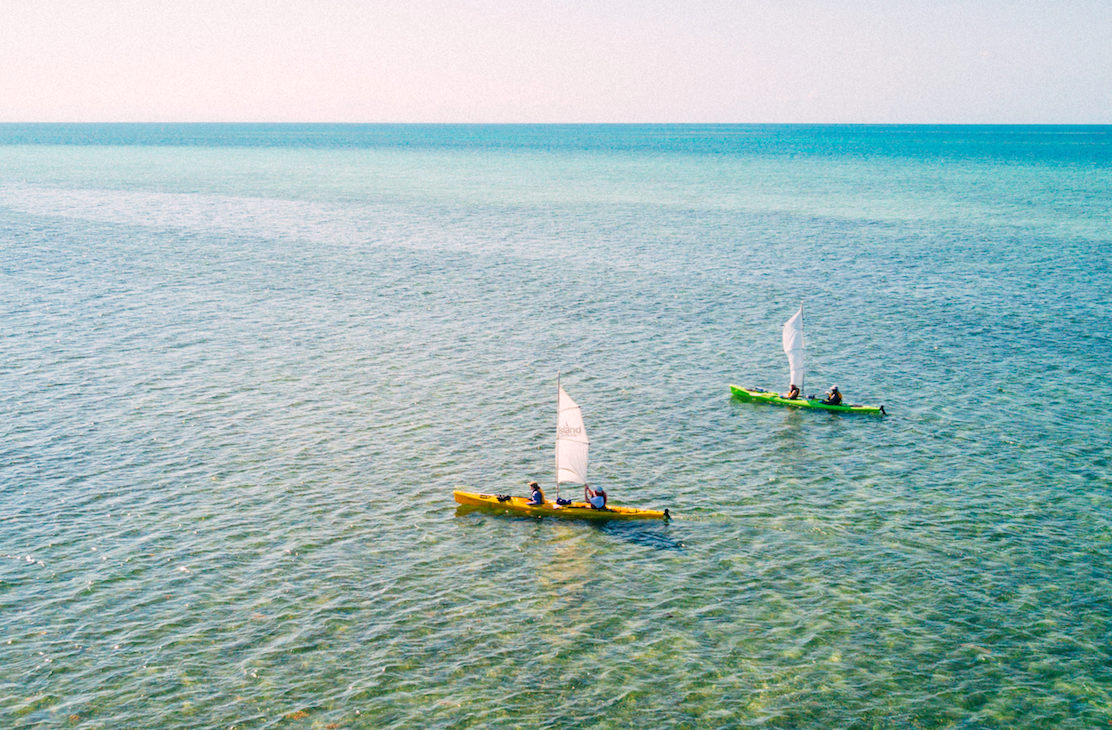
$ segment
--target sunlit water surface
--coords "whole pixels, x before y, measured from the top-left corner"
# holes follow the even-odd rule
[[[712,127],[0,127],[0,725],[7,727],[395,727],[1099,727],[1112,723],[1112,333],[1112,132],[1108,128]],[[592,441],[591,477],[621,503],[672,510],[672,523],[599,525],[457,511],[453,487],[522,494],[534,478],[552,495],[556,375],[581,406]],[[833,416],[730,401],[728,384],[787,389],[779,327],[803,302],[812,393],[838,384],[850,400],[886,405],[889,418]]]

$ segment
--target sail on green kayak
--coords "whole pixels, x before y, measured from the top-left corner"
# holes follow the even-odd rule
[[[886,415],[883,405],[879,406],[870,406],[842,403],[835,405],[826,403],[819,399],[802,397],[805,376],[804,357],[805,348],[803,334],[803,307],[801,302],[799,310],[782,327],[782,345],[789,362],[791,391],[788,396],[794,395],[798,397],[783,396],[778,393],[757,389],[749,389],[731,385],[732,395],[739,400],[751,402],[761,402],[792,407],[840,412],[863,413]],[[831,389],[840,402],[841,398],[836,387]]]

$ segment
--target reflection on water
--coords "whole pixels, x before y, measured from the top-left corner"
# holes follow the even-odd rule
[[[548,524],[554,535],[566,535],[593,530],[623,541],[662,550],[682,550],[684,544],[667,533],[668,527],[652,527],[660,521],[577,519],[521,515],[473,505],[457,505],[455,513],[458,518],[480,512],[495,518],[527,522],[542,522]],[[564,552],[566,541],[554,538],[555,556],[567,559],[553,561],[553,567],[573,576],[578,571],[569,569],[575,562]]]
[[[667,551],[677,551],[684,549],[684,543],[668,534],[669,527],[651,527],[644,522],[622,521],[615,520],[597,525],[596,529],[610,537],[619,539],[629,543]]]

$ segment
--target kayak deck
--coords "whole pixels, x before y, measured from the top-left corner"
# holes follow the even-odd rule
[[[878,407],[853,404],[841,405],[831,405],[823,403],[820,399],[808,399],[804,398],[790,399],[784,397],[777,393],[758,389],[748,389],[730,385],[732,395],[740,400],[748,402],[759,402],[782,405],[791,407],[842,412],[887,415],[883,405]]]
[[[513,496],[504,501],[499,501],[498,495],[454,490],[453,495],[456,502],[463,505],[516,514],[531,516],[548,516],[567,519],[600,519],[604,520],[619,519],[667,519],[671,517],[668,510],[661,511],[611,505],[603,509],[595,509],[585,502],[574,502],[569,505],[559,505],[547,500],[541,505],[532,505],[527,498]]]

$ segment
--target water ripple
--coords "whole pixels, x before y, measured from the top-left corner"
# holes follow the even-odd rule
[[[398,150],[205,150],[0,147],[0,460],[0,724],[13,727],[974,727],[1096,727],[1112,720],[1111,642],[1112,416],[1088,404],[1112,400],[1107,381],[1108,234],[1085,211],[1108,203],[1107,181],[1080,166],[817,158],[705,157]],[[455,508],[453,487],[520,492],[532,478],[550,484],[555,373],[583,406],[592,438],[592,475],[622,501],[673,510],[669,524],[605,524],[509,518]],[[854,400],[886,403],[889,418],[847,418],[732,402],[728,382],[779,388],[785,373],[777,327],[801,298],[808,302],[809,390],[837,381]]]

